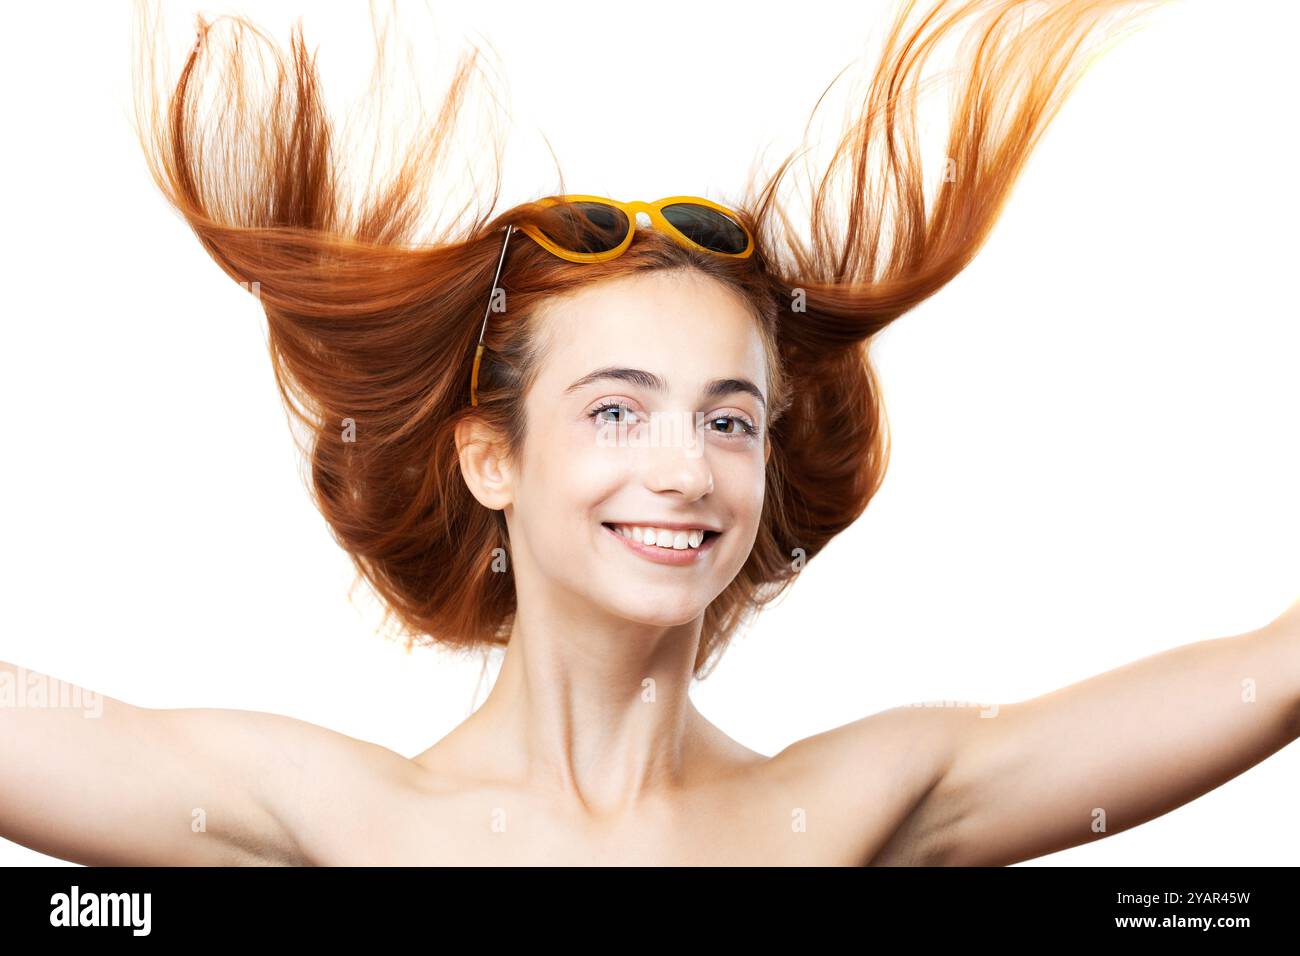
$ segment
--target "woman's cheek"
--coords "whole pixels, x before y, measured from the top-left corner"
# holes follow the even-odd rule
[[[761,452],[751,455],[731,455],[720,459],[714,469],[716,488],[721,497],[726,498],[737,519],[756,523],[761,514],[766,488],[766,472]]]

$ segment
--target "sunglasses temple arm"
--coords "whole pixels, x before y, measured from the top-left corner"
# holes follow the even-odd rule
[[[513,225],[507,227],[493,283],[492,290],[490,294],[482,325],[478,342],[481,347],[483,339],[487,320],[489,316],[500,276],[508,243],[513,230]]]
[[[471,386],[471,393],[472,405],[477,406],[477,383],[482,354],[484,350],[483,341],[487,320],[490,314],[503,264],[509,240],[513,231],[513,225],[508,225],[502,247],[482,325],[474,359]]]

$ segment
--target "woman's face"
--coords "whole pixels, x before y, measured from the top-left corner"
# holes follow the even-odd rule
[[[551,304],[537,316],[546,350],[542,368],[526,400],[527,432],[520,465],[511,475],[511,504],[505,508],[522,602],[530,580],[583,600],[623,619],[667,627],[692,621],[734,578],[750,555],[763,505],[767,454],[766,359],[757,321],[738,296],[721,283],[693,271],[657,271],[596,283]],[[666,525],[715,530],[693,549],[696,534],[674,531],[652,537],[671,546],[645,545],[646,529]],[[636,545],[620,531],[641,528]]]

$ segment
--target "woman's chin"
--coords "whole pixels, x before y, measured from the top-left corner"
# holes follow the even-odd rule
[[[662,601],[638,601],[616,602],[610,607],[611,612],[624,620],[651,627],[676,627],[688,624],[700,617],[707,608],[707,603],[702,604],[697,601],[686,601],[666,604]]]

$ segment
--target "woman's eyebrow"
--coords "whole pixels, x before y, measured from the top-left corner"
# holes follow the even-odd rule
[[[613,380],[626,382],[655,391],[666,391],[668,387],[666,380],[651,372],[639,369],[619,367],[604,367],[588,373],[573,383],[563,393],[567,395],[599,380]],[[756,398],[765,409],[766,402],[761,391],[751,380],[740,378],[725,378],[709,381],[702,390],[702,397],[714,399],[737,393],[747,393]]]

